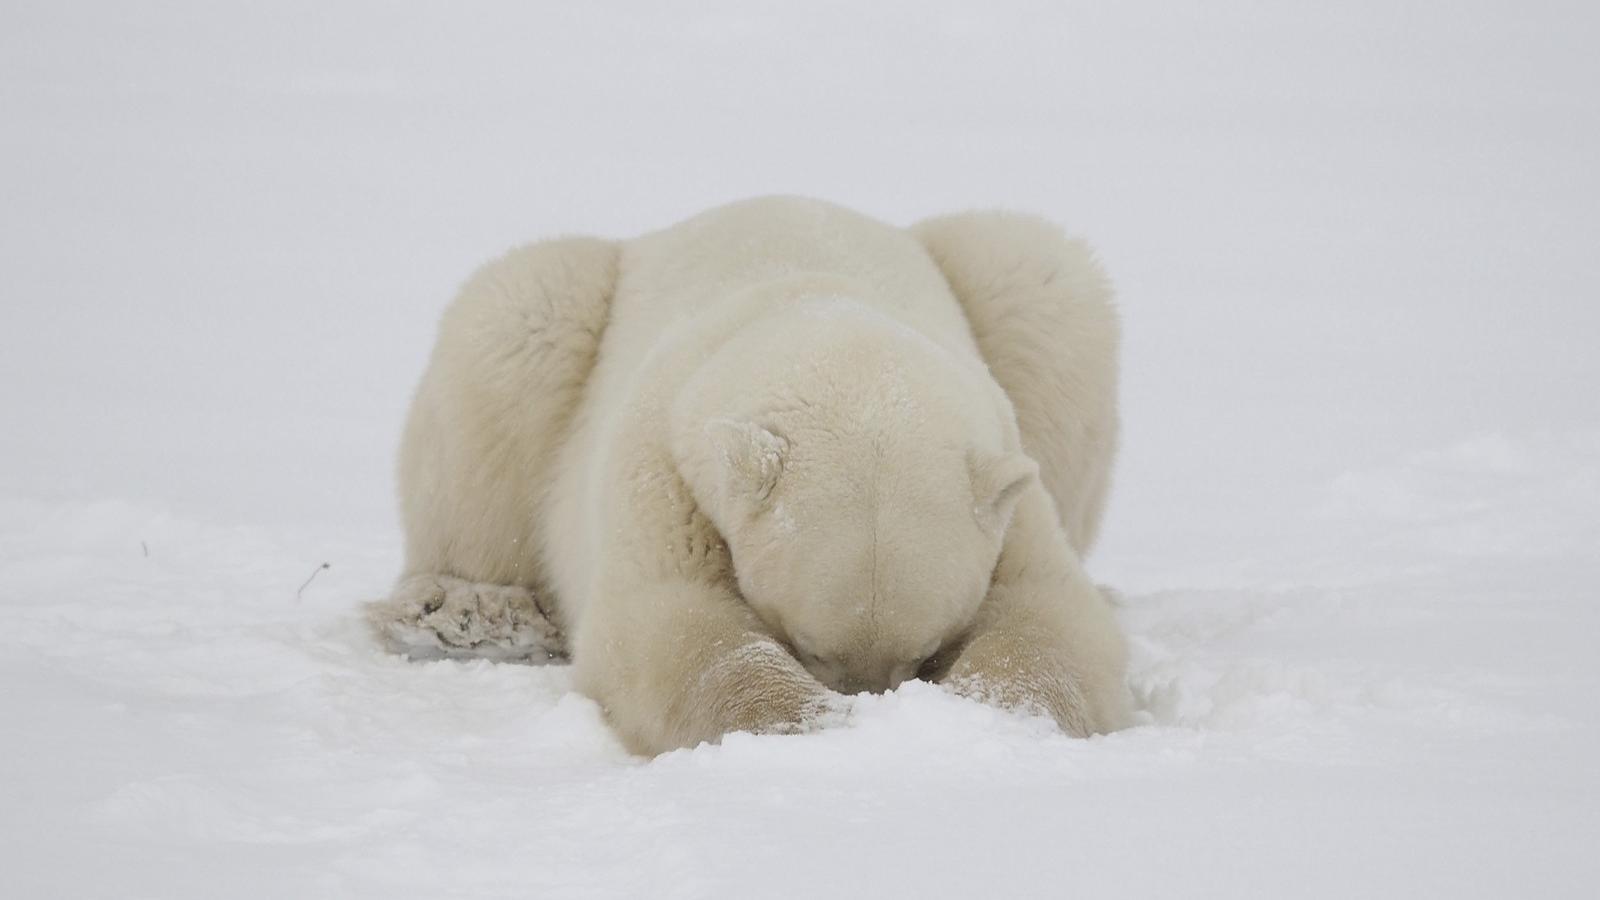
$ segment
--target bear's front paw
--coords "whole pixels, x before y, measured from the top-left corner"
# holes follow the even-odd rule
[[[1100,730],[1091,724],[1086,705],[1079,694],[1067,684],[1045,684],[1038,678],[1019,679],[1015,677],[969,674],[948,677],[943,684],[958,695],[993,706],[1029,715],[1043,716],[1054,720],[1062,731],[1074,737],[1085,737]]]
[[[802,691],[764,694],[742,698],[730,714],[728,731],[743,731],[758,734],[802,734],[847,724],[854,709],[854,697],[829,690],[808,687]]]
[[[706,675],[703,684],[714,692],[711,705],[716,719],[714,730],[721,733],[740,731],[762,734],[789,734],[806,732],[845,723],[852,707],[851,698],[827,689],[806,671],[776,642],[762,640],[744,646]]]
[[[539,607],[531,592],[522,587],[476,583],[448,575],[419,575],[401,581],[389,598],[369,604],[366,617],[378,636],[391,650],[417,659],[480,658],[538,663],[562,661],[567,657],[564,637]]]
[[[1096,679],[1074,670],[1057,650],[1026,646],[994,636],[975,641],[956,662],[942,683],[958,694],[987,704],[1052,718],[1065,733],[1079,738],[1115,730],[1125,725],[1126,708],[1120,679]]]

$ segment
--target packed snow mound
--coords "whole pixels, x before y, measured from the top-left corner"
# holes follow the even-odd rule
[[[130,503],[0,502],[0,593],[10,622],[0,641],[11,722],[4,813],[16,890],[39,896],[65,884],[117,884],[135,895],[209,896],[224,882],[248,896],[584,896],[913,892],[942,897],[970,889],[1045,896],[1064,883],[1122,895],[1205,881],[1209,888],[1340,895],[1414,884],[1470,896],[1521,888],[1554,893],[1589,854],[1599,739],[1588,690],[1599,673],[1588,642],[1600,617],[1579,581],[1535,577],[1553,560],[1572,576],[1596,571],[1593,549],[1557,545],[1528,558],[1518,535],[1549,523],[1519,503],[1592,489],[1599,459],[1585,435],[1562,443],[1479,442],[1411,458],[1336,485],[1354,503],[1353,483],[1383,483],[1419,500],[1406,512],[1426,573],[1375,568],[1364,586],[1150,591],[1121,596],[1118,607],[1133,643],[1132,683],[1143,707],[1139,727],[1086,741],[1062,737],[1047,721],[1000,711],[921,682],[857,699],[843,725],[803,736],[744,735],[646,760],[624,753],[593,703],[572,692],[566,668],[473,661],[413,662],[382,652],[359,621],[358,601],[385,588],[394,548],[363,536],[300,533],[292,537],[190,520]],[[1426,535],[1457,532],[1489,517],[1509,532],[1506,543],[1455,549]],[[59,869],[59,860],[84,841],[95,847],[93,867]],[[1444,502],[1460,489],[1501,507]],[[1503,572],[1487,582],[1459,557]]]

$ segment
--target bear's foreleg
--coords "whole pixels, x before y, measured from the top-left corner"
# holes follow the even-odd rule
[[[609,719],[632,751],[647,755],[718,740],[728,732],[783,733],[826,723],[845,701],[814,679],[739,595],[728,551],[713,523],[701,512],[664,449],[642,449],[612,484],[615,493],[607,506],[627,513],[612,520],[601,556],[606,562],[574,639],[575,677],[581,690],[600,701]]]
[[[824,723],[844,699],[828,691],[753,619],[742,599],[722,587],[704,584],[659,582],[652,584],[612,584],[594,598],[597,606],[585,623],[577,650],[578,678],[585,692],[599,699],[614,726],[632,751],[649,755],[717,740],[729,732],[791,733]]]
[[[1126,649],[1109,605],[1086,575],[1055,518],[1054,511],[1042,488],[1034,485],[1020,501],[976,629],[943,680],[958,692],[997,705],[1048,714],[1069,734],[1083,736],[1116,730],[1127,723],[1130,699],[1124,679]]]

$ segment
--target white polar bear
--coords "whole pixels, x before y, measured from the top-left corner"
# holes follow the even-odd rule
[[[846,693],[889,689],[916,675],[994,702],[1048,713],[1072,735],[1113,730],[1125,722],[1124,645],[1107,604],[1080,567],[1100,519],[1115,442],[1117,325],[1107,286],[1086,248],[1039,220],[1005,213],[956,214],[902,230],[816,200],[771,197],[732,204],[631,242],[570,238],[529,245],[480,270],[444,315],[431,364],[417,392],[401,451],[400,488],[407,539],[406,569],[394,593],[368,611],[388,643],[409,654],[551,659],[571,654],[577,686],[598,701],[630,749],[647,754],[714,739],[732,730],[788,731],[831,720]]]

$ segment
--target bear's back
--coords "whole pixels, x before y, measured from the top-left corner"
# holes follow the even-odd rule
[[[820,285],[847,285],[850,300],[873,306],[942,342],[966,347],[971,339],[961,309],[943,276],[919,242],[904,230],[823,201],[783,196],[751,199],[722,206],[624,245],[620,276],[612,306],[612,326],[631,335],[617,335],[625,346],[665,332],[675,324],[754,293],[762,285],[813,280]],[[792,292],[779,290],[769,296],[786,298]]]

